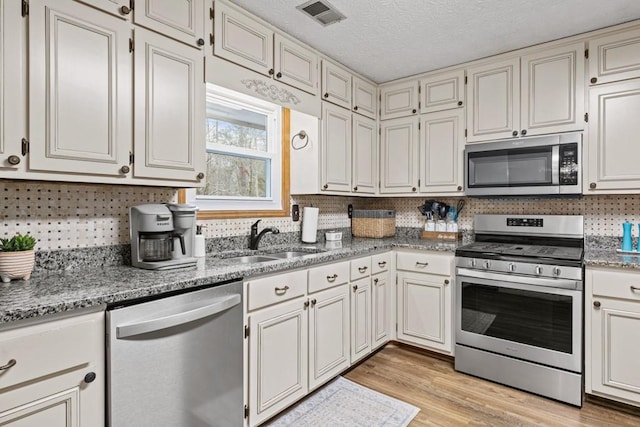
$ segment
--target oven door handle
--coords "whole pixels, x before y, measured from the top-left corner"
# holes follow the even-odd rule
[[[573,290],[582,290],[582,282],[568,279],[555,279],[539,278],[524,276],[519,276],[508,274],[500,274],[488,272],[472,270],[463,268],[457,268],[456,275],[460,276],[497,281],[545,287]]]

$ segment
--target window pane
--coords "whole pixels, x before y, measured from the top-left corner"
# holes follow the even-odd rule
[[[234,108],[223,105],[210,102],[207,107],[207,142],[266,152],[268,151],[267,136],[267,115],[240,108]]]
[[[205,186],[197,189],[197,195],[223,196],[243,197],[248,198],[266,197],[270,196],[268,189],[268,184],[267,180],[270,173],[270,161],[263,159],[257,159],[214,153],[207,153],[207,170],[206,174],[207,178]]]

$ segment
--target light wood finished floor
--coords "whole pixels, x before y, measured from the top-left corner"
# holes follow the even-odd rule
[[[409,427],[426,426],[603,426],[640,426],[640,417],[628,414],[586,401],[581,409],[460,373],[454,371],[452,362],[416,352],[404,346],[391,343],[364,362],[344,375],[347,379],[419,407],[420,411]]]

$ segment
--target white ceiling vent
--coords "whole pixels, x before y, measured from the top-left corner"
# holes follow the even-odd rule
[[[311,0],[296,7],[296,8],[309,16],[316,21],[325,26],[338,22],[347,18],[326,0]]]

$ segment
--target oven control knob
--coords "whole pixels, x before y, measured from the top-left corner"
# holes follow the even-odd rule
[[[470,262],[470,266],[473,268],[475,268],[477,264],[477,263],[476,259],[471,259]]]
[[[516,265],[513,263],[509,263],[508,268],[509,272],[515,272],[516,268]]]
[[[537,275],[541,275],[542,273],[542,267],[539,265],[538,264],[535,268],[535,274]]]
[[[557,266],[553,268],[553,273],[555,276],[559,276],[561,273],[561,269]]]
[[[485,269],[489,269],[491,265],[489,260],[485,260],[484,263],[484,267]]]

